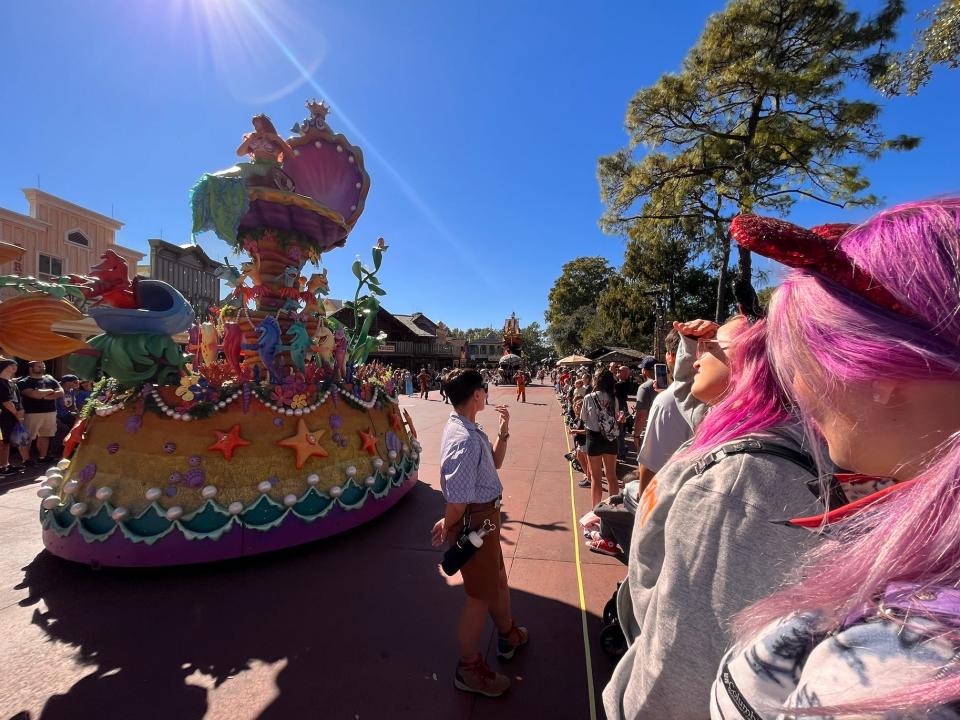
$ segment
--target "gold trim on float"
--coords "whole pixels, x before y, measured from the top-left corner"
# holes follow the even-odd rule
[[[342,215],[309,197],[276,189],[263,187],[252,187],[247,189],[250,201],[261,200],[286,205],[292,205],[316,213],[329,219],[341,227],[347,230],[347,225]]]

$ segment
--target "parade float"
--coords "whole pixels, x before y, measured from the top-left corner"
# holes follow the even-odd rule
[[[521,357],[522,349],[522,339],[519,326],[519,321],[513,312],[510,317],[505,320],[503,334],[503,353],[498,362],[498,384],[514,384],[517,371],[521,368],[523,362]]]
[[[306,263],[318,264],[323,253],[343,245],[362,212],[369,185],[361,151],[328,127],[324,103],[309,102],[310,117],[293,127],[294,138],[281,139],[266,116],[257,116],[236,153],[249,159],[227,170],[203,175],[191,192],[194,233],[211,230],[241,256],[236,266],[228,260],[220,276],[232,290],[229,300],[205,318],[196,318],[183,296],[167,283],[139,278],[129,281],[123,259],[109,251],[87,276],[65,277],[60,286],[81,294],[102,333],[74,350],[69,367],[83,378],[102,377],[65,442],[65,458],[48,471],[39,491],[44,544],[55,556],[101,566],[159,566],[223,560],[297,545],[357,527],[389,509],[416,484],[419,449],[410,415],[398,408],[398,389],[388,371],[365,360],[383,339],[369,334],[383,291],[378,276],[386,246],[381,238],[371,250],[371,266],[355,261],[354,323],[348,327],[327,316],[327,271],[304,274]]]

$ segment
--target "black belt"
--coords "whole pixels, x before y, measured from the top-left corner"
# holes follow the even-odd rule
[[[467,504],[466,509],[467,512],[480,512],[491,509],[499,508],[501,504],[501,497],[498,497],[490,501],[482,503],[473,503]]]

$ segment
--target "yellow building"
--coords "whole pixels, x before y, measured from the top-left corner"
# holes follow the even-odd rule
[[[136,275],[137,265],[146,255],[116,243],[116,233],[123,227],[123,223],[35,188],[23,189],[29,207],[26,215],[0,207],[0,241],[21,247],[25,250],[21,258],[0,264],[0,275],[20,275],[47,279],[69,274],[86,274],[106,250],[113,250],[127,261],[131,279]],[[90,319],[81,322],[69,323],[54,329],[85,338],[101,332]],[[57,375],[65,371],[65,361],[59,359],[51,368]],[[15,291],[3,290],[3,296],[8,296]]]

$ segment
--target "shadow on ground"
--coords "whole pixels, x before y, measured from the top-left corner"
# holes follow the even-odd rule
[[[94,669],[63,694],[48,698],[39,720],[83,717],[198,720],[206,715],[215,689],[257,664],[286,662],[276,675],[276,698],[268,699],[274,684],[239,690],[230,700],[237,717],[248,717],[268,701],[258,718],[421,718],[430,716],[519,718],[587,716],[582,647],[574,643],[568,657],[555,657],[560,635],[578,640],[579,608],[532,594],[513,591],[514,613],[531,627],[532,644],[508,666],[515,683],[508,701],[473,700],[451,689],[455,626],[463,591],[448,586],[436,568],[441,554],[429,547],[430,519],[442,513],[443,497],[422,482],[389,514],[348,534],[285,552],[212,565],[151,570],[93,570],[40,552],[24,570],[22,586],[30,592],[20,605],[34,608],[32,620],[51,639],[75,647],[80,661]],[[23,711],[17,720],[36,720]],[[200,672],[203,682],[186,681]],[[590,617],[593,632],[600,620]]]

